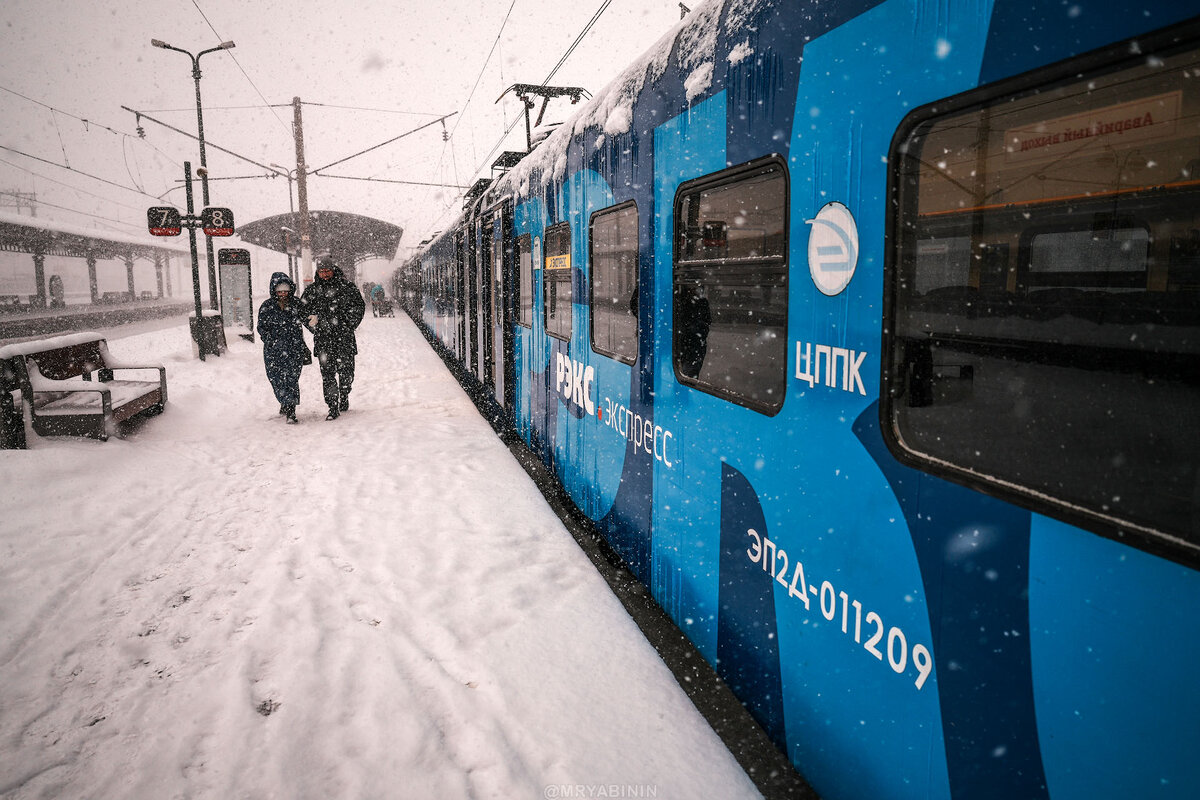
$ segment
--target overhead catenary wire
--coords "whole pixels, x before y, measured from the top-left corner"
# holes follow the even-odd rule
[[[142,211],[142,208],[112,200],[108,197],[96,194],[50,177],[46,175],[6,159],[0,158],[0,163],[4,164],[44,181],[58,185],[71,190],[76,193],[95,198],[120,207],[135,211]],[[140,193],[148,197],[152,196],[139,188]],[[13,194],[10,192],[0,192],[0,194]]]
[[[35,99],[27,95],[4,86],[0,86],[1,90],[34,104],[47,109],[54,113],[69,117],[83,124],[88,132],[94,127],[124,139],[136,138],[177,166],[182,167],[182,164],[164,152],[154,144],[134,135],[77,115]]]
[[[133,223],[125,222],[121,220],[60,205],[39,199],[38,205],[65,211],[70,213],[111,223],[133,230],[139,230],[144,232],[144,228]],[[10,194],[6,192],[0,192],[0,194]]]
[[[59,142],[61,151],[63,155],[64,161],[69,167],[69,159],[62,136],[62,133],[57,121],[53,108],[50,113],[51,119],[54,125]]]
[[[395,114],[436,117],[440,115],[436,112],[426,112],[344,105],[301,100],[301,105],[305,106]],[[293,102],[282,103],[227,106],[205,105],[205,111],[232,110],[260,110],[264,108],[293,108]],[[195,113],[195,107],[188,108],[144,109],[148,113]]]
[[[380,148],[405,137],[436,124],[457,114],[458,112],[451,113],[405,132],[397,136],[356,153],[310,171],[306,174],[317,174],[324,170]]]
[[[150,116],[145,112],[136,110],[123,105],[121,109],[152,121],[161,126],[192,139],[198,140],[198,137],[155,118]],[[272,172],[281,174],[278,169],[265,165],[225,148],[215,144],[210,140],[206,139],[205,144],[209,147]]]
[[[336,179],[355,180],[374,182],[399,184],[446,188],[466,189],[470,186],[455,184],[450,184],[439,182],[426,182],[392,179],[387,179],[371,177],[348,176],[323,174],[319,177]]]
[[[604,12],[611,4],[613,0],[605,0],[593,15],[563,55],[542,81],[542,85],[548,85],[560,69],[594,26]],[[482,164],[477,167],[472,177],[479,174],[490,161],[492,157],[503,144],[508,136],[521,120],[520,116],[506,127],[503,134],[485,157]]]
[[[102,200],[112,206],[117,206],[139,213],[143,212],[143,207],[137,207],[115,201],[109,198],[94,194],[54,179],[7,160],[0,158],[0,162],[41,179],[70,189],[77,194],[82,194]],[[108,217],[57,204],[43,199],[37,199],[37,205],[69,212],[69,213],[92,218],[109,222],[134,230],[139,230],[137,225]],[[15,192],[0,190],[0,195],[15,196],[19,194]]]
[[[517,0],[512,0],[490,49],[483,61],[478,74],[470,92],[460,111],[460,115],[454,126],[450,131],[438,159],[435,171],[440,172],[446,153],[446,147],[450,148],[452,163],[452,171],[456,184],[458,180],[456,156],[453,146],[453,139],[459,125],[466,115],[466,111],[470,104],[495,50],[499,43]],[[450,205],[445,205],[439,219],[445,214]]]
[[[490,49],[481,66],[480,72],[467,98],[459,112],[464,115],[485,72],[487,65],[490,61],[491,57],[497,46],[510,17],[517,0],[513,0],[501,24],[494,41]],[[459,123],[464,116],[460,116],[454,127],[450,132],[450,138],[452,139]]]
[[[155,197],[146,192],[136,188],[125,186],[115,182],[86,172],[72,167],[29,154],[17,149],[0,144],[0,149],[37,161],[82,175],[96,181],[119,188],[123,190],[132,192],[149,197]]]
[[[292,134],[290,124],[284,122],[274,110],[274,106],[269,103],[233,53],[227,50],[226,53],[231,57],[235,64],[262,101],[264,106],[268,108],[290,138]],[[192,0],[192,4],[216,37],[218,42],[225,42],[226,38],[221,36],[196,1]]]
[[[144,191],[143,185],[139,185],[138,178],[133,175],[133,171],[130,165],[129,158],[129,154],[126,148],[126,139],[122,139],[121,144],[122,154],[127,173],[131,179],[131,183],[139,189],[139,191]],[[140,166],[138,170],[140,176]]]
[[[405,115],[438,117],[443,119],[451,115],[441,115],[435,112],[421,112],[396,109],[388,109],[343,105],[306,101],[301,101],[301,105],[346,110],[351,110]]]
[[[578,47],[611,4],[613,0],[604,0],[562,56],[542,81],[543,86],[548,84]],[[512,131],[522,119],[519,115],[515,120],[506,127],[497,141],[472,174],[472,179],[481,174]],[[451,205],[447,205],[438,219],[443,217]]]
[[[602,15],[612,3],[612,0],[604,0],[604,1],[567,50],[551,70],[549,74],[541,81],[544,85],[550,82],[558,71],[573,53]]]
[[[76,115],[35,99],[27,95],[4,86],[0,86],[0,90],[7,92],[15,96],[59,114],[70,117],[89,126],[93,125],[116,135],[128,135],[123,132],[85,118],[80,117]]]

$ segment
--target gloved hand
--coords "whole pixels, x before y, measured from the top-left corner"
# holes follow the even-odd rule
[[[310,315],[308,319],[308,323],[310,327],[315,328],[317,325],[318,319],[317,315]]]

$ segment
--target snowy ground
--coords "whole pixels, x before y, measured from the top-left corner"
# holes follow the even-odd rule
[[[359,371],[350,413],[326,423],[315,366],[303,373],[299,426],[284,426],[264,375],[259,346],[235,339],[225,357],[195,360],[184,325],[109,340],[114,357],[166,363],[170,402],[164,414],[109,442],[30,436],[30,451],[0,451],[0,798],[519,798],[617,796],[668,799],[758,797],[757,791],[690,702],[565,529],[408,320],[366,318],[360,331]]]

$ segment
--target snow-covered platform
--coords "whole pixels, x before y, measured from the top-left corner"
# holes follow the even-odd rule
[[[0,463],[0,794],[6,797],[528,798],[582,796],[749,799],[760,794],[522,468],[477,412],[409,319],[368,317],[360,329],[359,367],[349,413],[325,423],[318,370],[304,370],[298,426],[285,426],[266,380],[259,346],[233,337],[226,356],[195,360],[185,323],[121,338],[120,329],[106,331],[115,357],[166,363],[172,396],[162,416],[109,442],[31,436],[29,451],[4,451]]]

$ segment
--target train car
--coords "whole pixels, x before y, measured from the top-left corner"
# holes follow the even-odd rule
[[[1200,796],[1200,617],[1200,256],[1200,4],[1193,0],[1046,3],[1029,0],[714,0],[703,4],[523,159],[468,202],[462,215],[420,257],[421,320],[469,374],[472,386],[549,466],[570,496],[823,798],[1192,798]]]

